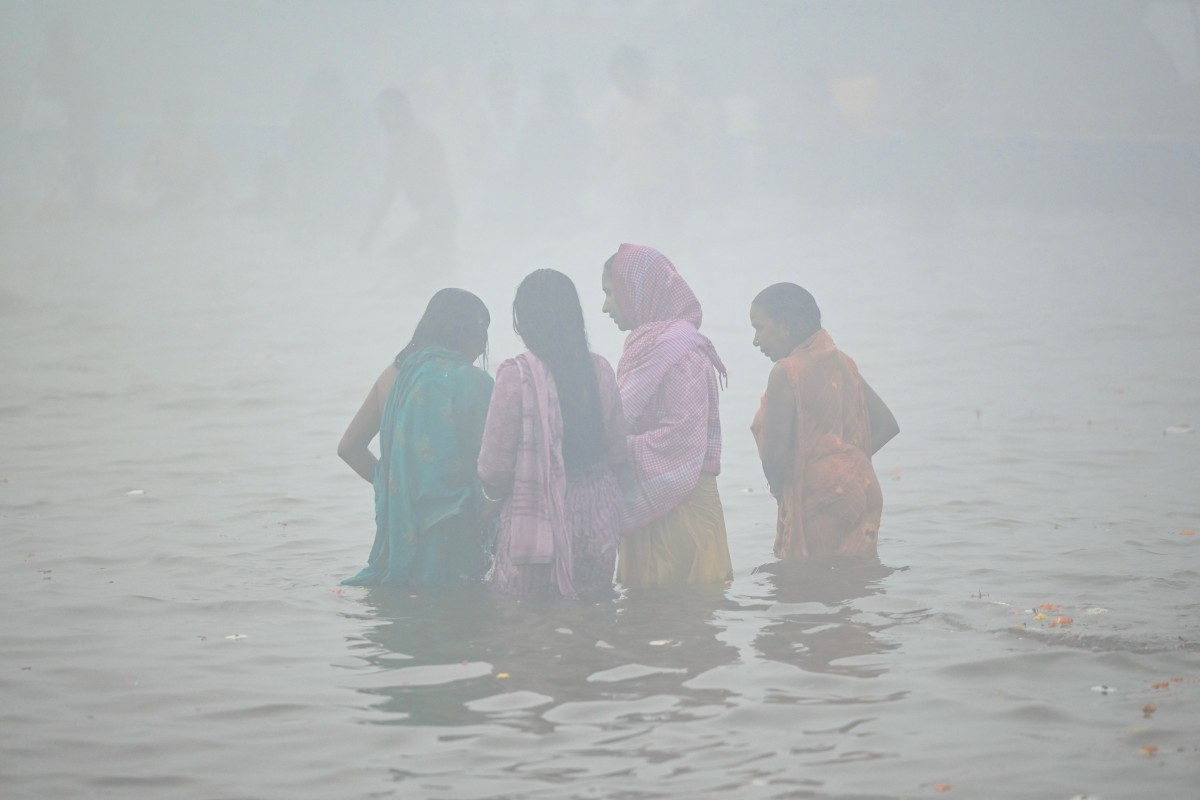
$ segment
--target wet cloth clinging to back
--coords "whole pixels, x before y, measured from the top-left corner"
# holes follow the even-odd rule
[[[376,535],[366,568],[342,583],[349,585],[372,585],[390,583],[441,584],[460,578],[481,578],[488,562],[478,512],[479,504],[476,462],[493,381],[489,375],[468,362],[460,352],[432,346],[412,354],[400,364],[381,419],[379,461],[375,475]]]
[[[602,357],[592,354],[606,439],[609,444],[606,452],[576,475],[567,473],[562,453],[563,423],[556,385],[547,365],[533,353],[525,353],[500,364],[478,461],[479,475],[487,486],[509,489],[502,506],[492,582],[503,593],[524,596],[557,596],[573,598],[611,587],[616,545],[620,532],[620,492],[613,469],[624,462],[624,424],[612,368]]]
[[[783,371],[794,394],[796,403],[790,474],[779,498],[774,555],[788,562],[826,556],[875,556],[882,508],[881,490],[867,451],[871,439],[870,424],[863,383],[853,359],[839,351],[828,333],[821,329],[776,364],[775,369]],[[751,428],[762,454],[765,397]]]

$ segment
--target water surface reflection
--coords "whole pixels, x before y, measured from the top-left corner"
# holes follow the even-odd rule
[[[766,598],[774,602],[761,612],[763,622],[754,641],[754,648],[762,658],[794,665],[805,671],[866,678],[879,676],[887,670],[886,660],[879,657],[898,646],[880,635],[885,630],[899,623],[890,617],[862,611],[863,600],[884,593],[883,582],[895,569],[881,564],[836,560],[794,565],[778,562],[762,566],[753,573],[767,585]]]
[[[379,698],[376,707],[389,715],[385,721],[413,725],[460,726],[492,721],[536,732],[564,724],[586,724],[604,728],[651,721],[683,721],[727,701],[729,689],[690,687],[689,680],[716,667],[731,664],[739,657],[739,649],[720,640],[716,613],[736,609],[722,587],[682,587],[629,592],[592,604],[524,602],[490,596],[485,586],[435,590],[373,589],[363,597],[368,617],[376,622],[353,649],[371,668],[361,690]]]

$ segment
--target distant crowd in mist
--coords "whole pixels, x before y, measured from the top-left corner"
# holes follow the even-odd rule
[[[1181,203],[1197,199],[1170,184],[1171,176],[1196,169],[1200,87],[1184,80],[1138,18],[1106,15],[1095,54],[1042,36],[1045,51],[1010,51],[1011,85],[936,54],[911,58],[896,72],[793,52],[783,31],[774,39],[732,41],[728,52],[697,53],[609,41],[604,56],[581,68],[577,59],[451,53],[378,78],[371,86],[350,78],[336,57],[318,59],[322,66],[297,67],[287,113],[254,117],[229,112],[212,92],[196,91],[188,81],[142,101],[136,114],[112,106],[113,87],[89,32],[65,17],[44,24],[37,60],[26,69],[16,123],[8,128],[0,207],[13,219],[143,218],[162,214],[232,212],[284,219],[302,230],[352,238],[365,251],[375,248],[381,227],[395,228],[388,246],[401,253],[452,245],[460,226],[550,231],[605,217],[632,239],[703,226],[749,196],[819,204],[889,200],[937,206],[975,199],[1026,200],[1046,196],[1093,195],[1098,163],[1114,185],[1148,174]],[[1072,83],[1053,72],[1040,82],[1022,62],[1053,64],[1056,57],[1077,62]],[[1104,57],[1104,47],[1125,33],[1124,51]],[[700,4],[697,25],[720,22]],[[1105,57],[1121,68],[1106,73]]]

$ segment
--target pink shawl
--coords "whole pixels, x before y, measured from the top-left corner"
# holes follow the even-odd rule
[[[671,415],[692,419],[703,416],[708,421],[706,437],[698,449],[690,437],[658,437],[651,447],[639,447],[639,436],[658,421],[641,419],[660,391],[666,373],[697,350],[705,356],[724,384],[728,373],[709,339],[698,331],[703,313],[694,293],[664,255],[647,246],[622,244],[612,260],[611,275],[616,304],[632,330],[625,342],[617,373],[624,414],[629,425],[635,487],[627,495],[626,523],[628,528],[637,528],[665,514],[685,500],[695,488],[707,455],[720,450],[719,416],[706,392],[694,393],[674,401],[683,405],[669,410]]]
[[[485,483],[504,485],[511,478],[513,491],[505,501],[510,528],[508,560],[515,565],[552,564],[554,581],[563,597],[573,598],[577,595],[571,576],[572,552],[570,536],[565,521],[566,473],[562,453],[563,426],[556,387],[549,369],[537,356],[527,352],[505,362],[499,370],[514,367],[519,371],[521,386],[521,428],[513,464],[513,453],[498,452],[503,448],[487,446],[498,437],[489,437],[486,425],[478,464],[479,475]]]

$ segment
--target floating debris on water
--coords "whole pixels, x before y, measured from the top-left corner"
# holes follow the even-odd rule
[[[1092,691],[1107,695],[1113,693],[1117,691],[1116,687],[1111,686],[1107,685],[1099,685],[1091,687]]]
[[[231,634],[224,637],[228,640],[240,640],[249,638],[248,635],[241,634],[235,633],[236,634]]]
[[[1181,423],[1183,424],[1165,427],[1162,432],[1164,436],[1169,435],[1191,434],[1194,430],[1193,426],[1187,423]]]

